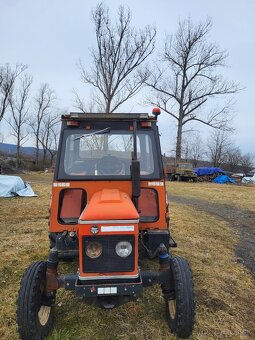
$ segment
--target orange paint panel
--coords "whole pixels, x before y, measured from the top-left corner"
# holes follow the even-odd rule
[[[80,220],[88,221],[97,220],[134,220],[139,218],[138,213],[133,203],[130,198],[126,193],[122,192],[117,189],[104,189],[95,193],[90,200],[81,215]]]
[[[88,203],[94,194],[99,191],[106,189],[117,189],[127,194],[130,198],[132,194],[132,185],[131,181],[71,181],[67,182],[70,189],[83,189],[86,193]],[[49,232],[73,231],[77,231],[79,224],[61,224],[58,220],[60,193],[64,188],[58,187],[52,187],[52,202],[50,218],[50,225]],[[165,214],[166,210],[166,201],[165,186],[159,186],[157,187],[153,187],[157,192],[158,196],[159,208],[159,217],[157,221],[148,223],[147,222],[139,223],[139,230],[154,229],[167,229]],[[141,181],[141,187],[151,189],[152,187],[148,187],[148,181]]]
[[[60,219],[71,218],[79,218],[79,217],[81,213],[83,194],[84,190],[80,189],[67,189],[63,190],[62,195],[63,195],[61,201],[60,213],[59,215]]]
[[[138,203],[140,214],[141,217],[157,217],[158,215],[158,210],[157,193],[154,189],[144,188],[141,189],[141,194],[139,198]]]

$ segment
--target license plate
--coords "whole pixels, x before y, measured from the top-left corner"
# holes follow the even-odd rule
[[[101,288],[97,288],[97,294],[100,295],[108,295],[117,294],[117,287],[103,287]]]

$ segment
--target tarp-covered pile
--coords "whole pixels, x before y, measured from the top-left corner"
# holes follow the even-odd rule
[[[217,176],[212,182],[220,184],[231,183],[235,184],[235,181],[233,179],[226,175],[219,175],[221,176]]]
[[[20,177],[16,176],[10,176],[0,175],[0,197],[9,197],[18,196],[26,196],[30,197],[37,196],[34,192],[31,187],[28,183],[23,181]]]
[[[198,176],[197,178],[199,182],[210,182],[220,175],[225,175],[225,171],[220,168],[216,167],[197,167],[199,168],[195,168],[194,171],[197,175]]]
[[[215,167],[199,167],[194,169],[194,172],[199,176],[211,175],[218,174],[218,175],[221,174],[225,175],[224,169],[223,171],[222,169]]]

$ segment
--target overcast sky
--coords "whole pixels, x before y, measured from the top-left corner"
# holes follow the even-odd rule
[[[90,91],[81,82],[77,62],[81,59],[85,65],[89,66],[90,58],[90,48],[96,43],[91,18],[91,11],[98,2],[90,0],[0,0],[0,64],[21,62],[29,66],[29,71],[34,79],[34,90],[43,82],[47,82],[56,91],[59,107],[74,111],[74,100],[73,89],[77,90],[85,99],[89,98]],[[132,22],[135,27],[142,28],[149,23],[157,27],[157,47],[162,46],[166,35],[175,31],[178,21],[190,16],[195,23],[210,16],[213,21],[213,28],[210,36],[210,40],[219,44],[222,49],[226,49],[229,54],[228,63],[229,67],[223,71],[226,79],[238,81],[245,89],[237,95],[235,110],[236,117],[234,123],[236,130],[233,137],[243,151],[255,153],[255,117],[253,103],[255,93],[254,89],[255,21],[255,0],[249,0],[220,0],[209,1],[199,0],[165,0],[151,1],[147,0],[113,1],[108,0],[103,2],[109,6],[113,16],[120,4],[128,5],[132,13]],[[170,143],[175,137],[175,122],[166,114],[162,114],[159,124],[162,137],[163,152],[168,152],[170,148]],[[128,103],[123,107],[123,111],[144,112],[151,112],[151,107],[141,107],[141,95]],[[200,127],[204,137],[209,133],[204,127]],[[6,127],[1,123],[0,130],[6,134]]]

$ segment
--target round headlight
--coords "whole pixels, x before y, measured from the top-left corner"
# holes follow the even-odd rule
[[[128,257],[131,254],[132,250],[132,246],[130,242],[126,241],[122,241],[118,242],[115,248],[117,255],[123,258],[124,258]]]
[[[98,242],[92,241],[87,244],[85,248],[86,255],[91,258],[98,258],[102,253],[103,247],[102,249],[102,244],[101,244]]]

